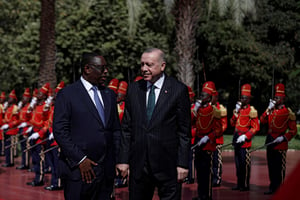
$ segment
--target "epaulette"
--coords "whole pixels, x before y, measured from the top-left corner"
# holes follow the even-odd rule
[[[18,112],[18,106],[17,105],[13,105],[12,114],[17,114]]]
[[[222,118],[221,117],[221,111],[217,109],[218,108],[214,105],[212,106],[213,108],[213,116],[218,119]]]
[[[296,120],[296,116],[294,112],[289,108],[288,107],[289,113],[289,119],[295,121]]]
[[[221,103],[220,105],[220,109],[219,109],[221,113],[221,117],[226,117],[227,115],[227,110]]]
[[[252,118],[256,118],[258,116],[257,111],[252,105],[250,108],[250,110],[249,117]]]

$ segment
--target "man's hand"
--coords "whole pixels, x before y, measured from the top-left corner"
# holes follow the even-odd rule
[[[33,127],[31,125],[26,131],[25,133],[30,133],[32,131]]]
[[[91,183],[94,178],[95,178],[95,174],[93,168],[92,170],[92,166],[96,166],[99,165],[95,162],[87,158],[86,158],[79,164],[79,168],[81,173],[82,181],[87,183]]]
[[[241,102],[238,101],[236,104],[236,108],[235,109],[236,113],[238,113],[241,107]]]
[[[19,128],[23,128],[27,126],[27,123],[26,122],[22,122],[18,127]]]
[[[280,136],[278,137],[272,142],[276,143],[280,143],[284,141],[284,136]]]
[[[39,138],[39,133],[37,132],[33,133],[28,139],[30,141],[31,140],[35,140]]]
[[[209,140],[209,138],[206,134],[203,138],[202,137],[199,143],[199,146],[203,145],[201,144],[206,144]]]
[[[117,164],[116,167],[116,173],[117,177],[119,175],[123,177],[124,178],[129,175],[129,164]]]
[[[184,168],[178,167],[177,168],[177,181],[180,183],[182,183],[187,176],[188,176],[188,172],[189,170]]]
[[[247,138],[245,134],[242,135],[237,138],[236,144],[237,143],[241,143],[245,142],[245,141]]]
[[[51,132],[48,138],[49,140],[53,140],[54,138],[53,132],[52,134]]]
[[[3,130],[5,130],[9,128],[9,125],[7,124],[3,124],[5,125],[2,125],[0,129]]]
[[[270,98],[269,104],[267,109],[270,110],[271,110],[275,107],[276,101],[271,99]]]

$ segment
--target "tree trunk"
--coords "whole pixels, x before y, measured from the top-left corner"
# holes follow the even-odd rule
[[[44,83],[49,82],[51,87],[54,88],[57,84],[55,68],[56,58],[55,32],[55,0],[41,0],[40,31],[40,59],[39,76],[39,80],[38,84],[40,88]]]
[[[178,79],[193,89],[195,77],[193,60],[195,53],[197,49],[196,42],[196,30],[200,16],[200,9],[199,5],[200,5],[198,0],[177,0],[175,8],[176,26],[176,45],[175,49],[177,53],[178,59]]]

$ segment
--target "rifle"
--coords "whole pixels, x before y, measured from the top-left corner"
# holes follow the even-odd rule
[[[5,149],[9,148],[13,146],[23,142],[27,140],[27,138],[25,138],[15,143],[11,143],[10,145],[5,146]]]
[[[262,146],[261,146],[249,151],[249,153],[251,153],[258,150],[266,147],[272,144],[274,144],[274,141],[267,143]]]
[[[41,144],[42,143],[47,141],[48,140],[49,140],[48,136],[47,138],[31,146],[23,151],[24,152],[26,152],[35,147]]]
[[[46,153],[51,151],[59,147],[57,144],[56,146],[54,146],[50,148],[48,148],[48,149],[44,151],[39,154],[40,156],[45,154]]]
[[[224,148],[228,146],[233,145],[233,142],[226,144],[224,144],[220,147],[223,148]]]

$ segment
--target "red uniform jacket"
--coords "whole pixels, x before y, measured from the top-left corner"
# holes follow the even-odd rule
[[[29,105],[29,103],[27,104],[21,108],[21,110],[19,112],[19,119],[18,124],[21,124],[23,122],[28,122],[29,120],[27,117],[27,112]],[[24,127],[23,130],[24,131],[20,134],[27,135],[26,131],[28,128],[29,127]]]
[[[221,136],[222,134],[222,126],[220,112],[219,110],[209,104],[207,107],[200,107],[197,112],[196,125],[196,131],[197,137],[201,138],[205,136],[206,135],[208,136],[210,140],[204,145],[203,150],[214,151],[216,150],[216,138]]]
[[[235,132],[237,132],[239,136],[240,135],[245,134],[247,138],[247,139],[243,145],[241,146],[244,148],[252,147],[251,146],[252,142],[251,140],[254,135],[259,131],[260,127],[259,125],[257,112],[255,108],[253,106],[247,105],[246,108],[241,108],[239,113],[238,113],[236,118],[235,113],[230,120],[231,126],[235,127]]]
[[[280,136],[284,136],[286,139],[281,143],[277,144],[273,149],[286,150],[288,149],[288,141],[289,141],[296,135],[297,131],[296,121],[296,117],[295,114],[289,109],[284,106],[280,109],[275,109],[268,115],[266,111],[264,112],[260,118],[262,124],[263,123],[268,123],[269,128],[268,129],[268,134],[270,134],[274,139]]]
[[[33,111],[29,113],[27,113],[27,117],[30,118],[29,122],[33,127],[33,131],[39,133],[39,139],[35,142],[40,144],[41,140],[45,139],[47,135],[46,134],[48,129],[45,125],[46,121],[47,122],[49,115],[49,111],[47,112],[44,111],[44,108],[45,104],[41,104],[43,105],[37,105]]]
[[[3,124],[8,124],[9,126],[9,130],[5,133],[8,135],[16,135],[18,133],[18,129],[13,127],[16,127],[18,125],[18,121],[19,117],[18,113],[18,109],[17,105],[14,104],[7,108],[7,109],[4,115]]]

